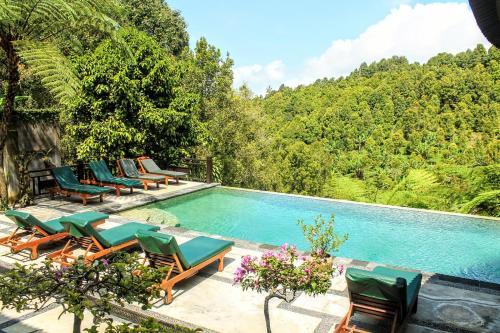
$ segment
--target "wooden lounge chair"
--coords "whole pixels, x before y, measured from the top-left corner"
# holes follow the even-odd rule
[[[31,259],[38,259],[38,247],[41,245],[62,240],[68,236],[68,234],[60,222],[61,218],[58,218],[43,222],[38,219],[34,216],[26,212],[11,210],[7,210],[4,214],[16,223],[17,227],[8,237],[0,238],[0,245],[6,246],[10,248],[12,253],[15,253],[27,249],[31,250]],[[94,225],[102,223],[108,218],[108,215],[96,212],[85,212],[72,215],[74,217],[88,221]]]
[[[159,187],[159,183],[163,182],[168,186],[168,180],[165,176],[161,176],[147,173],[143,174],[139,173],[134,161],[131,159],[122,159],[117,161],[118,169],[121,177],[125,177],[138,180],[142,182],[144,186],[144,190],[148,190],[148,184],[152,183],[156,184],[157,189]]]
[[[120,196],[120,190],[123,189],[129,188],[131,193],[133,193],[133,186],[138,187],[142,186],[142,182],[133,179],[114,177],[106,164],[106,162],[102,160],[98,161],[92,161],[88,164],[94,176],[94,179],[82,181],[84,183],[91,184],[101,186],[106,186],[115,188],[115,192],[116,196]]]
[[[98,197],[101,203],[103,200],[103,195],[112,191],[113,189],[109,188],[101,187],[90,185],[86,185],[80,184],[77,178],[74,174],[70,167],[65,166],[61,167],[58,167],[51,169],[52,174],[58,185],[54,188],[49,190],[52,197],[55,193],[60,193],[67,196],[76,195],[81,197],[84,205],[86,205],[88,199]]]
[[[333,332],[371,332],[372,330],[365,328],[364,321],[360,318],[378,320],[378,328],[384,324],[388,326],[387,331],[396,332],[401,328],[411,314],[417,311],[418,296],[421,284],[422,274],[418,273],[392,269],[387,267],[377,266],[373,271],[369,271],[353,268],[346,269],[346,277],[350,301],[350,306],[347,314]],[[360,317],[354,320],[352,316],[360,314]]]
[[[61,218],[60,222],[71,237],[62,250],[57,251],[48,255],[47,258],[64,266],[71,265],[80,255],[86,261],[90,263],[94,260],[118,251],[137,245],[138,241],[135,234],[140,231],[154,231],[159,230],[159,226],[157,226],[135,222],[131,222],[107,229],[103,230],[97,230],[87,221],[69,216]],[[75,253],[78,249],[82,249],[84,254]]]
[[[149,263],[150,266],[155,267],[169,266],[171,268],[167,275],[161,283],[161,288],[166,292],[165,303],[168,304],[172,302],[172,289],[175,284],[194,275],[201,269],[218,260],[218,272],[222,271],[224,266],[223,261],[226,254],[231,251],[232,246],[235,242],[200,236],[184,243],[179,246],[173,236],[161,233],[144,231],[140,231],[136,235]]]
[[[137,159],[142,173],[147,173],[161,175],[168,177],[168,179],[175,179],[176,183],[179,183],[179,178],[186,178],[187,173],[169,170],[160,169],[156,163],[150,158],[146,156],[142,156]]]

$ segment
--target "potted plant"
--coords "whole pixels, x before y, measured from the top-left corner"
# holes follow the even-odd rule
[[[297,251],[295,246],[289,246],[287,243],[283,244],[278,252],[265,252],[260,258],[249,256],[244,256],[241,261],[241,265],[237,269],[234,274],[234,283],[242,286],[243,290],[251,289],[260,293],[265,291],[267,294],[264,301],[264,313],[267,332],[271,333],[271,329],[269,313],[269,301],[273,298],[278,298],[290,303],[298,296],[298,292],[302,291],[309,295],[325,294],[331,285],[331,279],[335,272],[340,273],[343,271],[343,267],[336,268],[331,265],[325,265],[325,258],[317,256],[300,256]]]
[[[332,252],[337,252],[342,244],[348,239],[348,233],[341,236],[335,233],[334,220],[334,214],[332,214],[327,222],[322,215],[317,216],[312,224],[306,224],[303,220],[299,220],[298,223],[302,230],[305,238],[310,245],[312,255],[327,258],[329,263],[333,263],[333,259],[331,255]]]

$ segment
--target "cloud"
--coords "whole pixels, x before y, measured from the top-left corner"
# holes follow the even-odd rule
[[[282,82],[285,78],[286,68],[282,60],[276,60],[266,65],[255,65],[236,67],[234,70],[234,78],[235,86],[240,86],[245,83],[249,85],[254,91],[260,94],[265,92],[268,86],[274,86]]]
[[[317,79],[327,77],[337,77],[348,74],[363,62],[369,63],[393,56],[406,56],[410,62],[425,62],[431,57],[441,52],[457,53],[474,47],[479,43],[490,45],[478,28],[469,6],[465,3],[432,3],[427,5],[419,4],[412,6],[404,4],[393,10],[382,20],[370,26],[356,38],[334,40],[331,44],[322,54],[305,60],[302,68],[296,69],[295,73],[287,70],[283,61],[273,62],[265,66],[256,65],[236,68],[235,72],[246,69],[248,74],[245,78],[245,82],[257,93],[265,92],[261,87],[270,85],[275,89],[282,83],[292,87],[313,82]],[[280,76],[263,75],[268,67],[275,63],[279,64]],[[257,76],[253,77],[249,68],[260,69],[255,72]],[[237,85],[239,80],[234,80]]]

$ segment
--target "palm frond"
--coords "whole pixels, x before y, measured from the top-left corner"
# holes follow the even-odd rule
[[[22,41],[18,41],[13,44],[21,59],[29,65],[32,69],[34,74],[41,78],[42,84],[49,89],[56,99],[63,104],[68,103],[71,99],[75,97],[80,90],[80,81],[74,71],[68,59],[62,55],[56,47],[50,43],[44,42]]]

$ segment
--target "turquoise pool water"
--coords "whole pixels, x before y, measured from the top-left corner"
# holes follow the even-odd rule
[[[296,222],[301,219],[311,223],[314,217],[320,214],[327,217],[334,212],[336,227],[339,233],[349,233],[349,239],[335,255],[440,273],[500,283],[500,221],[411,210],[381,207],[352,203],[337,202],[217,187],[145,206],[163,210],[174,216],[184,228],[257,242],[279,245],[285,242],[296,244],[299,248],[307,250],[307,244]]]

